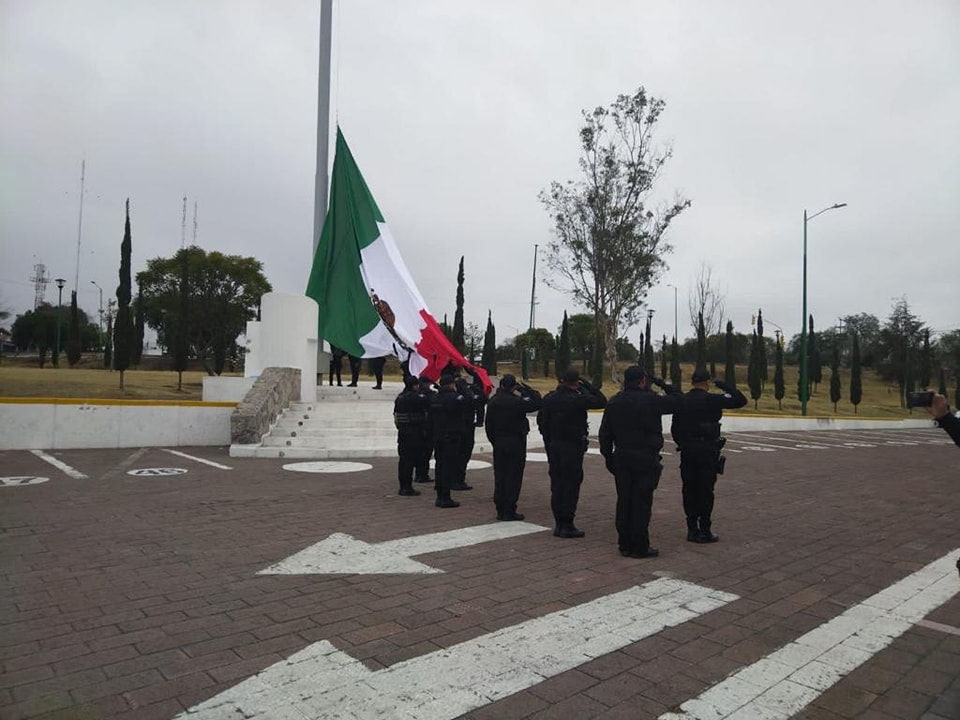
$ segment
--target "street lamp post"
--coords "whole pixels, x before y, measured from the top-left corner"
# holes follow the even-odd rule
[[[830,210],[846,207],[847,203],[836,203],[812,215],[808,215],[804,209],[803,226],[803,311],[801,330],[800,386],[801,408],[802,417],[807,415],[807,402],[809,393],[808,374],[807,339],[807,227],[808,221]]]
[[[678,332],[678,316],[677,307],[678,309],[677,300],[677,285],[669,284],[666,286],[674,288],[675,302],[675,333],[674,337],[679,343]]]
[[[54,357],[54,367],[59,369],[59,361],[61,342],[61,322],[62,300],[62,290],[65,285],[65,279],[56,277],[55,282],[58,288],[58,304],[57,323],[56,346],[56,351]]]
[[[101,288],[96,281],[91,280],[91,284],[94,284],[97,288],[99,292],[99,308],[98,337],[98,342],[102,353],[103,350],[103,305],[102,301],[103,297]]]

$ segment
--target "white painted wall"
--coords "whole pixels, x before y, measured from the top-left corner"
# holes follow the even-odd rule
[[[318,348],[318,306],[313,299],[305,296],[279,293],[267,293],[261,297],[261,320],[247,322],[247,354],[245,358],[245,376],[250,377],[259,376],[265,367],[285,367],[301,369],[301,401],[312,402],[316,401]]]
[[[230,445],[230,416],[234,408],[234,403],[126,403],[113,405],[79,401],[73,402],[60,400],[48,402],[0,402],[0,450],[31,449],[120,448],[128,447]]]
[[[244,377],[204,376],[202,380],[202,401],[207,402],[229,402],[238,403],[242,401],[257,379],[251,376]]]

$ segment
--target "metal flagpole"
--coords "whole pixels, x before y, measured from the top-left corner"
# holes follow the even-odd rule
[[[329,118],[330,110],[330,90],[332,39],[332,0],[321,0],[319,60],[318,107],[315,189],[315,206],[313,236],[313,254],[315,255],[327,210],[329,176],[328,172],[329,162],[328,156],[329,150],[330,126]]]

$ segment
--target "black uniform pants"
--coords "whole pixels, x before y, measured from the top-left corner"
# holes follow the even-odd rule
[[[457,479],[453,482],[456,484],[465,484],[466,480],[466,471],[468,463],[471,458],[475,443],[475,431],[472,425],[465,429],[460,438],[460,453],[459,462],[457,470]]]
[[[351,386],[357,386],[361,369],[361,359],[353,356],[349,356],[349,364],[351,372]]]
[[[616,515],[615,520],[620,550],[632,553],[644,553],[650,548],[649,525],[652,511],[653,495],[658,485],[662,469],[659,453],[651,452],[618,452],[614,454],[615,478],[617,492]]]
[[[461,453],[461,439],[459,435],[446,435],[436,439],[434,449],[436,462],[435,467],[435,489],[440,496],[449,496],[451,486],[457,483]]]
[[[429,441],[424,441],[420,456],[417,459],[415,466],[415,473],[417,481],[426,481],[429,477],[429,464],[434,451],[434,443]]]
[[[523,474],[525,466],[526,446],[526,435],[512,435],[495,437],[493,441],[494,499],[495,506],[498,514],[510,514],[516,512],[517,504],[521,490]]]
[[[573,522],[576,513],[583,476],[583,460],[586,448],[584,440],[576,439],[571,441],[561,442],[553,442],[548,449],[549,472],[551,484],[551,509],[557,522]]]
[[[424,454],[424,447],[428,445],[424,431],[422,426],[409,425],[401,427],[398,431],[398,439],[397,443],[399,460],[398,465],[398,477],[401,488],[412,486],[414,471]]]
[[[718,452],[713,450],[693,449],[681,450],[680,474],[681,472],[683,507],[688,523],[688,528],[692,529],[698,527],[703,530],[709,530],[714,503],[714,489],[717,479],[717,468]]]
[[[342,367],[342,357],[340,356],[331,355],[331,358],[329,364],[329,385],[332,386],[335,376],[338,387],[342,385],[341,375]]]

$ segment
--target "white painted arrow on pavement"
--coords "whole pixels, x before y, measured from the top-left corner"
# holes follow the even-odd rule
[[[449,720],[518,692],[575,667],[718,608],[738,598],[731,594],[672,579],[661,579],[538,618],[375,671],[324,641],[317,642],[232,688],[178,715],[176,720],[222,720],[237,718],[260,720]]]
[[[550,528],[524,522],[500,522],[450,531],[421,535],[373,544],[357,540],[348,534],[336,533],[272,566],[261,570],[256,574],[398,574],[403,573],[420,574],[441,573],[445,571],[409,559],[413,556],[446,550],[543,531]]]

